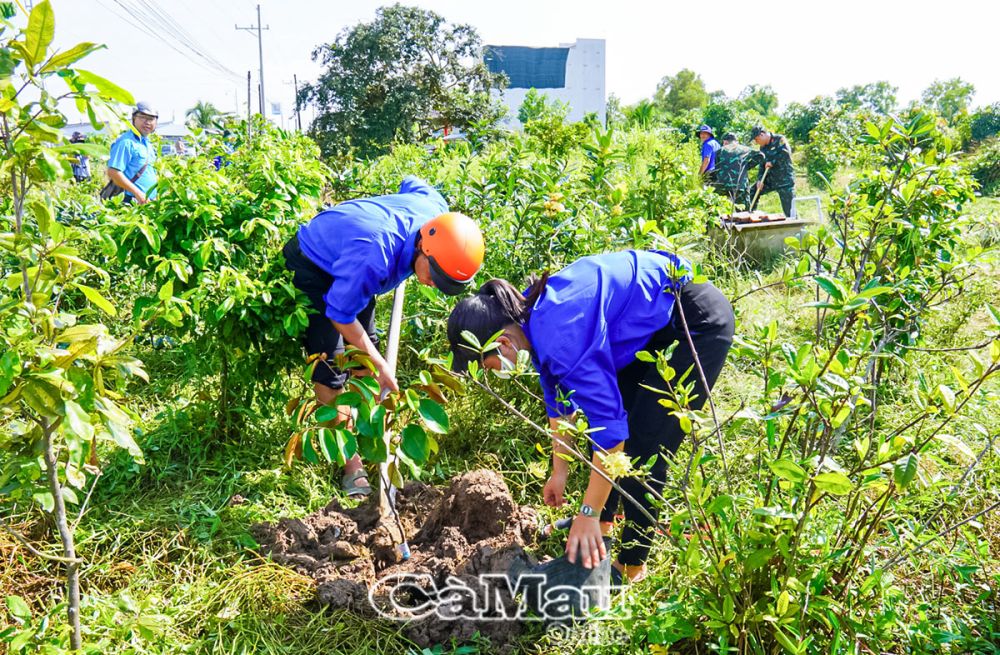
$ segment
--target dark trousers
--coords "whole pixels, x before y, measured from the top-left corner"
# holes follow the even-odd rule
[[[283,249],[287,269],[293,273],[293,285],[307,296],[315,312],[308,315],[309,322],[303,338],[303,345],[309,355],[326,353],[326,360],[317,362],[313,370],[312,381],[336,390],[342,389],[349,378],[350,372],[335,367],[333,363],[335,356],[346,352],[343,338],[326,315],[325,295],[333,283],[334,278],[302,253],[297,234],[287,242]],[[373,297],[357,318],[374,344],[378,344],[375,325],[375,299]]]
[[[667,458],[675,453],[685,436],[676,417],[658,402],[663,396],[643,387],[667,389],[654,364],[636,360],[618,372],[618,383],[629,422],[629,436],[623,447],[630,458],[639,458],[642,464],[655,454],[658,458],[643,482],[660,494],[665,486]],[[685,285],[680,294],[680,302],[693,343],[710,389],[717,380],[732,344],[734,332],[734,316],[731,304],[719,290],[709,283]],[[622,548],[617,560],[626,565],[639,565],[647,559],[655,527],[644,514],[629,501],[624,501],[625,523],[622,534]],[[677,372],[673,385],[694,363],[694,355],[684,332],[679,309],[675,307],[671,323],[652,336],[645,349],[651,352],[665,349],[675,341],[679,344],[672,353],[670,364]],[[652,515],[656,517],[657,511],[646,497],[647,489],[635,478],[624,478],[618,483]],[[694,383],[694,393],[698,395],[691,403],[691,408],[700,409],[707,400],[707,393],[696,368],[692,368],[685,381]],[[613,489],[601,514],[601,521],[612,521],[620,502],[624,500],[617,490]]]
[[[793,200],[795,196],[793,187],[770,188],[765,186],[761,192],[760,197],[771,192],[777,192],[785,216],[790,218],[792,214]],[[756,210],[757,202],[750,209],[751,211]],[[758,203],[760,198],[758,197]]]

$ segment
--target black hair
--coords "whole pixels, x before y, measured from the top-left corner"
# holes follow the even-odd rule
[[[528,319],[532,308],[544,290],[549,275],[547,271],[539,278],[529,279],[530,286],[527,295],[523,295],[514,285],[504,279],[492,279],[481,286],[477,293],[460,301],[451,312],[447,326],[447,333],[453,357],[453,370],[462,372],[466,370],[470,361],[480,359],[480,353],[461,336],[466,331],[472,333],[480,343],[484,343],[497,333],[513,324],[521,325]]]

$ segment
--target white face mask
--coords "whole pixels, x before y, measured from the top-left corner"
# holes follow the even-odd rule
[[[497,354],[501,363],[501,367],[499,371],[493,371],[499,379],[510,379],[512,372],[517,368],[515,363],[510,360],[498,351]],[[515,358],[519,358],[520,350],[515,348]]]

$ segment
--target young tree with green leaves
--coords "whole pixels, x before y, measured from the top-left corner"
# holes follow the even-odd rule
[[[897,102],[896,94],[899,89],[886,81],[879,81],[872,83],[841,88],[836,93],[836,103],[848,111],[864,110],[880,114],[888,114],[896,108]]]
[[[505,111],[489,92],[503,86],[503,76],[491,73],[482,59],[482,45],[478,32],[469,25],[451,25],[440,15],[431,11],[396,4],[378,9],[375,20],[346,29],[331,43],[319,46],[313,53],[313,59],[322,63],[325,69],[316,82],[300,90],[301,102],[314,104],[319,112],[311,131],[327,157],[354,149],[363,157],[384,153],[393,142],[417,143],[443,125],[459,129],[485,121],[497,123]]]
[[[946,119],[950,124],[957,115],[968,108],[975,93],[975,88],[973,84],[966,82],[959,77],[943,80],[935,80],[923,93],[921,97],[922,101],[927,107],[931,108]]]
[[[114,115],[112,103],[133,104],[131,94],[94,73],[74,67],[79,60],[104,46],[84,42],[60,53],[51,49],[56,22],[49,0],[36,3],[23,29],[11,21],[17,17],[9,2],[0,5],[0,178],[9,188],[9,201],[0,199],[0,267],[7,284],[0,285],[0,329],[5,347],[0,359],[0,501],[36,507],[50,515],[62,545],[60,555],[45,553],[7,524],[0,526],[36,556],[65,566],[70,649],[82,647],[80,620],[80,559],[76,550],[71,505],[81,517],[100,471],[98,448],[103,441],[126,449],[140,462],[142,455],[131,434],[132,415],[121,393],[131,377],[147,378],[140,362],[126,354],[135,332],[122,338],[114,337],[101,320],[118,312],[96,286],[109,284],[109,274],[81,256],[81,248],[95,235],[87,228],[62,224],[53,217],[51,194],[55,182],[71,176],[70,164],[79,152],[97,156],[107,151],[97,144],[67,144],[59,129],[67,123],[59,108],[60,102],[73,101],[97,128]],[[24,601],[14,596],[7,604],[19,619],[26,622]],[[23,631],[13,639],[30,639],[31,631]]]
[[[770,85],[766,85],[750,84],[741,93],[738,100],[745,109],[752,110],[765,117],[770,115],[777,109],[778,103],[778,95]]]
[[[659,108],[668,113],[675,114],[706,106],[710,100],[710,96],[700,75],[689,69],[683,69],[673,76],[665,76],[657,86],[654,96],[654,101]]]

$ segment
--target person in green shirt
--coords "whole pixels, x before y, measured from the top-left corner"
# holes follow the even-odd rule
[[[759,153],[761,160],[758,169],[757,188],[760,192],[760,196],[770,192],[777,192],[785,215],[791,217],[793,208],[794,190],[794,170],[791,158],[791,149],[787,139],[783,135],[771,133],[761,126],[755,126],[751,132],[751,138],[760,148]],[[757,206],[755,202],[752,210]]]
[[[749,187],[749,169],[756,164],[761,156],[758,152],[740,143],[733,132],[728,132],[723,137],[723,145],[717,156],[716,175],[714,185],[716,192],[729,198],[735,206],[744,209],[748,206],[750,200]]]

